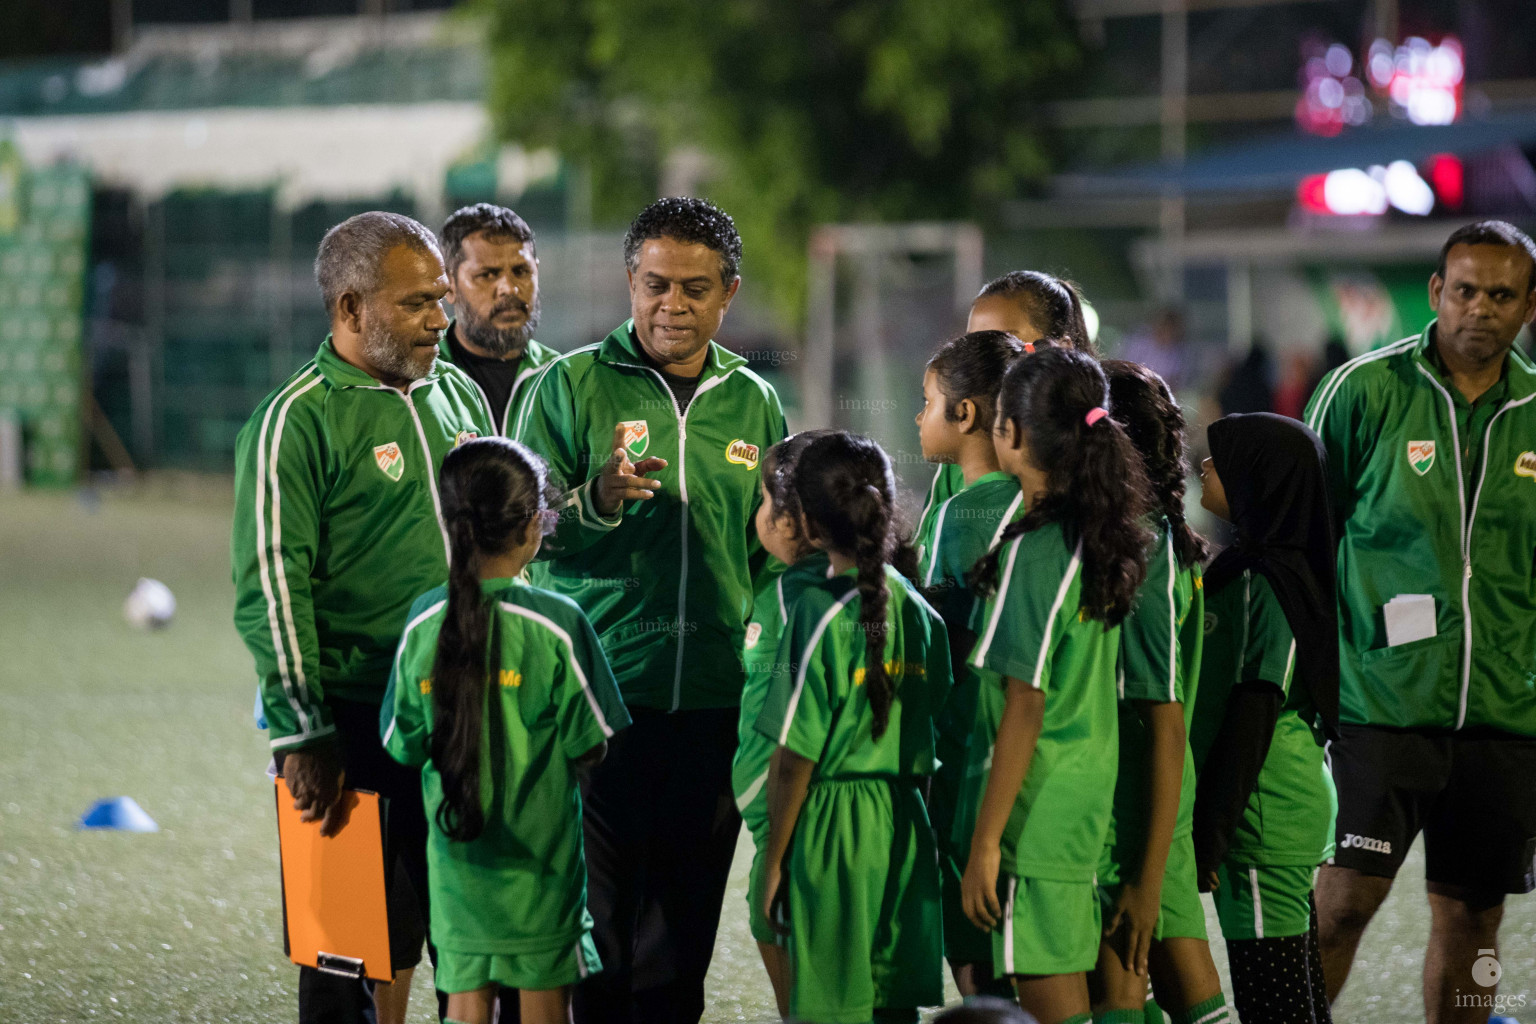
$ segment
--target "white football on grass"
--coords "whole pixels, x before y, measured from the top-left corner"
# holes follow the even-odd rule
[[[147,630],[162,628],[170,622],[176,609],[176,600],[170,589],[161,581],[141,577],[124,602],[123,614],[126,620],[135,627]]]

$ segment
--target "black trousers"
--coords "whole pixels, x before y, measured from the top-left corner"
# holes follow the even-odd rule
[[[397,972],[418,965],[429,919],[426,856],[427,824],[423,804],[420,773],[393,760],[381,745],[378,707],[358,702],[335,700],[326,702],[334,723],[348,788],[376,791],[387,800],[385,813],[386,879],[392,965]],[[300,966],[299,993],[299,1024],[376,1024],[371,982],[352,980]]]
[[[737,741],[738,710],[724,708],[667,713],[633,708],[633,724],[613,737],[607,757],[594,773],[584,793],[584,833],[588,875],[588,905],[595,922],[594,937],[604,970],[579,984],[574,995],[575,1021],[585,1024],[697,1024],[704,1011],[704,987],[741,822],[731,786],[730,772]]]

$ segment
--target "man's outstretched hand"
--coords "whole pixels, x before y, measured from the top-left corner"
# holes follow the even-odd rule
[[[618,512],[623,503],[633,500],[649,500],[661,485],[661,480],[646,478],[646,474],[665,468],[668,464],[665,459],[654,457],[644,459],[638,463],[631,462],[624,444],[625,427],[619,423],[614,429],[612,440],[612,454],[605,464],[594,485],[593,501],[598,513],[609,518]]]
[[[333,836],[347,823],[347,806],[341,795],[346,776],[335,743],[323,742],[311,747],[288,752],[283,759],[282,774],[294,799],[294,808],[302,812],[301,821],[307,822],[321,820],[321,835]]]

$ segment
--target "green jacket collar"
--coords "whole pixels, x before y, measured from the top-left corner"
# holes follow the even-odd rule
[[[641,349],[633,328],[633,319],[628,319],[614,330],[599,344],[598,361],[619,365],[636,366],[649,369],[655,369]],[[747,364],[747,360],[733,353],[711,340],[708,344],[708,353],[703,370],[699,378],[701,382],[712,377],[726,374]]]
[[[332,335],[328,333],[318,350],[315,359],[317,367],[329,385],[336,388],[355,387],[378,388],[385,386],[375,378],[344,360],[335,350]],[[421,382],[435,380],[439,375],[436,365],[433,369]],[[440,347],[440,351],[447,346],[445,341]]]
[[[1506,389],[1505,400],[1519,400],[1536,393],[1536,367],[1519,348],[1515,346],[1508,355],[1503,376],[1503,382]],[[1438,357],[1438,350],[1432,350],[1432,336],[1438,321],[1432,319],[1421,333],[1413,350],[1414,358],[1446,385],[1450,383]],[[1457,390],[1448,387],[1456,400],[1465,400]]]

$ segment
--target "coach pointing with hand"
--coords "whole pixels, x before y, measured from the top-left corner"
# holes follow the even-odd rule
[[[584,608],[597,630],[634,723],[613,739],[607,759],[591,779],[584,810],[590,908],[604,970],[577,988],[574,1013],[581,1022],[697,1022],[705,1009],[703,989],[740,822],[729,781],[743,677],[740,654],[752,600],[751,576],[763,557],[752,526],[759,495],[759,458],[785,434],[783,413],[773,389],[713,339],[739,286],[740,239],[729,216],[704,200],[670,197],[642,210],[624,240],[633,317],[599,343],[569,353],[539,371],[511,434],[544,456],[570,489],[551,546],[555,556],[531,569],[536,584],[569,595]]]

